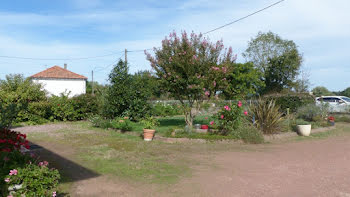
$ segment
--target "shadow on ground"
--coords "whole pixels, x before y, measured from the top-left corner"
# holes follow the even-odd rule
[[[30,147],[31,151],[32,152],[39,156],[40,160],[45,160],[49,162],[51,167],[58,169],[60,173],[62,178],[60,182],[63,183],[70,182],[74,182],[78,181],[92,178],[100,176],[101,175],[97,173],[78,164],[55,153],[41,146],[34,143],[30,143],[31,149]]]

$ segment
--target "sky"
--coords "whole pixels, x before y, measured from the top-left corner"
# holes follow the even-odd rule
[[[120,58],[124,58],[124,49],[137,52],[128,52],[128,61],[131,73],[152,69],[142,50],[161,46],[161,40],[174,30],[178,32],[184,31],[197,33],[205,32],[240,18],[276,2],[277,0],[170,0],[165,1],[153,0],[130,0],[126,1],[110,0],[1,0],[0,9],[0,56],[27,57],[35,59],[24,59],[0,57],[0,78],[4,78],[8,74],[18,73],[29,76],[55,65],[63,66],[67,62],[69,70],[87,76],[91,81],[91,71],[94,70],[94,79],[101,83],[107,83],[108,75],[112,67]],[[243,54],[251,38],[256,36],[259,31],[264,32],[271,31],[286,39],[294,41],[303,57],[303,69],[309,76],[312,87],[319,86],[324,86],[333,91],[340,91],[350,86],[350,67],[349,63],[350,37],[350,0],[286,0],[269,9],[231,25],[206,35],[213,42],[222,39],[226,47],[231,46],[238,57],[237,62],[244,62]],[[96,57],[85,59],[75,58]]]

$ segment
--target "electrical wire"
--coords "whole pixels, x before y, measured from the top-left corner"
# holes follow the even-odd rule
[[[11,56],[6,56],[0,55],[0,57],[5,58],[13,59],[17,59],[34,60],[61,60],[65,61],[80,60],[91,59],[103,57],[115,55],[121,53],[125,52],[123,51],[119,51],[121,52],[117,52],[103,55],[97,56],[84,57],[76,58],[39,58],[27,57]]]

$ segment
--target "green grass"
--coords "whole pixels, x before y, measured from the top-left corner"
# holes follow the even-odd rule
[[[184,147],[178,147],[175,145],[154,141],[150,143],[142,140],[140,136],[127,135],[116,132],[112,130],[106,130],[91,127],[90,122],[73,122],[71,128],[58,130],[47,133],[34,133],[29,135],[29,139],[34,142],[40,144],[40,142],[48,143],[53,142],[57,145],[62,145],[74,149],[75,154],[69,159],[77,163],[82,166],[100,174],[117,176],[128,181],[136,181],[154,183],[175,183],[179,178],[190,174],[189,165],[192,162],[186,159],[182,156],[186,155]]]
[[[292,139],[297,141],[308,140],[313,140],[329,138],[330,137],[343,136],[347,134],[350,134],[350,129],[347,125],[343,125],[339,124],[336,128],[328,130],[328,131],[316,133],[311,133],[310,136],[298,136]]]

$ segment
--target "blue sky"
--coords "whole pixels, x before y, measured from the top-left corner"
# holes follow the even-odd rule
[[[277,0],[222,0],[218,1],[208,0],[190,0],[186,1],[176,0],[161,1],[157,0],[127,1],[97,0],[2,0],[0,7],[0,55],[41,58],[67,59],[65,60],[39,60],[0,58],[0,78],[11,73],[19,73],[29,76],[54,65],[68,64],[68,69],[91,78],[91,70],[96,70],[95,79],[101,83],[105,83],[112,64],[123,55],[122,51],[126,48],[130,50],[136,50],[160,46],[161,40],[172,31],[205,32],[255,11],[275,2]],[[238,62],[243,62],[242,53],[246,48],[248,41],[260,31],[264,32],[269,31],[279,34],[282,38],[293,40],[299,47],[304,59],[303,68],[310,76],[310,80],[313,86],[323,85],[333,91],[345,89],[350,86],[350,67],[349,63],[350,41],[350,2],[346,0],[286,0],[280,4],[263,12],[227,27],[209,34],[209,38],[213,41],[223,39],[225,46],[231,46],[238,57]],[[127,53],[131,72],[150,68],[143,52]],[[113,53],[113,55],[90,59],[69,60],[69,58],[98,56]]]

